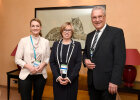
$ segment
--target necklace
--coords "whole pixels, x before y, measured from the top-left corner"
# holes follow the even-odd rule
[[[36,37],[32,36],[33,38],[33,44],[35,49],[37,49],[39,47],[40,37],[41,36]]]

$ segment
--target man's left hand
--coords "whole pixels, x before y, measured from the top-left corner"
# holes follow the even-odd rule
[[[118,86],[117,85],[110,82],[109,85],[108,90],[110,94],[114,94],[117,93]]]

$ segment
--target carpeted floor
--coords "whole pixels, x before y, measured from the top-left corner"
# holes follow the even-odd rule
[[[10,96],[9,100],[20,100],[20,94],[18,92],[17,88],[11,88],[10,91]],[[0,100],[7,100],[7,87],[3,86],[0,86]]]
[[[9,100],[22,100],[20,98],[20,94],[18,93],[18,89],[16,88],[10,88],[10,96]],[[7,87],[3,86],[0,86],[0,100],[7,100]],[[52,100],[54,99],[48,98],[42,98],[42,100]]]

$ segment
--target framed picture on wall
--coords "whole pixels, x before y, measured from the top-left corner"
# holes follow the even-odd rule
[[[53,7],[39,8],[35,8],[35,18],[37,18],[41,20],[42,24],[42,36],[49,40],[50,42],[50,46],[52,46],[53,42],[61,39],[60,30],[61,25],[65,23],[66,22],[71,22],[73,24],[74,28],[74,32],[73,39],[80,42],[82,46],[82,50],[83,49],[85,45],[86,35],[95,29],[92,24],[91,19],[91,14],[92,8],[95,6],[74,6],[70,7]],[[106,6],[104,5],[100,5],[102,6],[106,8]]]

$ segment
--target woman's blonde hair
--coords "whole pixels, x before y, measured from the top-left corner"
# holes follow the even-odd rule
[[[70,25],[72,28],[72,32],[71,30],[72,33],[72,37],[74,33],[74,29],[73,26],[71,22],[66,22],[61,26],[60,31],[61,37],[64,30],[65,30],[66,26]]]

